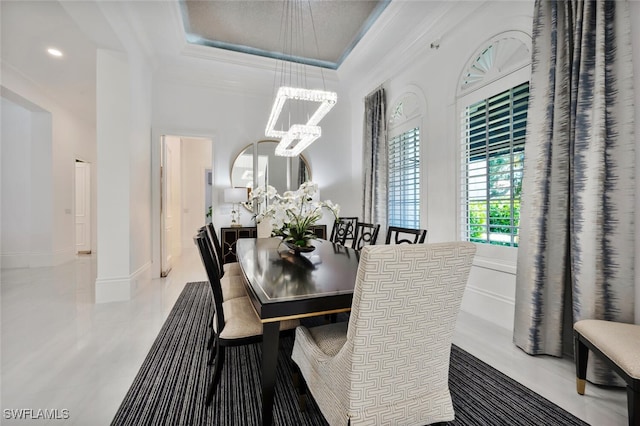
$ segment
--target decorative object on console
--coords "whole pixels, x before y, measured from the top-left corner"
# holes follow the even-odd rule
[[[282,236],[284,242],[300,247],[310,247],[309,241],[317,236],[311,229],[323,215],[322,208],[328,208],[337,220],[340,207],[329,200],[323,201],[314,200],[318,190],[317,184],[310,182],[305,182],[295,191],[286,191],[282,196],[271,186],[257,188],[251,191],[250,199],[253,206],[266,205],[266,208],[256,214],[256,222],[260,223],[263,219],[270,219],[272,224],[272,234]]]
[[[295,156],[301,153],[304,149],[321,136],[321,129],[318,123],[337,102],[337,93],[326,90],[324,76],[320,66],[320,73],[322,80],[322,90],[308,88],[306,65],[299,62],[280,60],[276,70],[276,75],[274,79],[274,103],[264,132],[267,137],[279,138],[280,142],[276,149],[276,155],[283,156]],[[318,53],[318,42],[311,7],[311,1],[285,0],[283,8],[282,27],[283,52],[289,57],[304,57],[305,35],[303,24],[306,19],[302,4],[306,3],[312,31],[313,39],[311,44],[307,41],[308,46],[314,44]],[[280,87],[276,90],[276,83],[279,78]],[[282,115],[289,118],[278,120]],[[283,128],[285,124],[289,127],[287,131]],[[311,103],[320,105],[308,107]]]
[[[241,227],[240,220],[240,204],[247,201],[247,188],[228,188],[224,190],[224,201],[227,203],[232,203],[233,205],[231,213],[232,218],[230,227]]]

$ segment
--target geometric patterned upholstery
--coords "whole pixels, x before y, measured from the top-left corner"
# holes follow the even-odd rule
[[[462,298],[475,252],[475,245],[467,242],[430,244],[366,246],[362,249],[354,291],[352,307],[348,323],[326,325],[309,329],[301,326],[297,328],[292,355],[302,374],[311,393],[329,424],[351,425],[412,424],[421,425],[454,420],[454,413],[448,386],[449,358],[453,333]]]

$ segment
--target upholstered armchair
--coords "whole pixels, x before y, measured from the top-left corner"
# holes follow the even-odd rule
[[[391,424],[421,425],[454,420],[454,412],[448,385],[449,362],[452,338],[461,301],[475,252],[475,245],[464,242],[434,244],[366,246],[362,250],[349,321],[310,328],[297,327],[292,355],[312,395],[330,425]]]

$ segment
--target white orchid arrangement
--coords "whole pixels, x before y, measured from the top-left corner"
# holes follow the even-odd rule
[[[329,200],[323,201],[315,201],[314,196],[318,190],[317,184],[310,182],[305,182],[295,191],[287,191],[281,196],[273,186],[254,188],[249,195],[253,206],[268,200],[268,205],[266,209],[256,215],[256,221],[260,221],[264,218],[270,218],[272,223],[272,235],[282,235],[284,241],[303,247],[308,245],[308,241],[315,236],[310,227],[316,223],[323,215],[322,211],[323,207],[329,209],[337,221],[340,207]]]

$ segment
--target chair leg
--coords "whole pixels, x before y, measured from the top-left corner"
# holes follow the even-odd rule
[[[302,374],[297,366],[294,366],[293,378],[293,382],[294,386],[297,390],[298,396],[299,411],[303,412],[306,411],[306,383]]]
[[[217,337],[214,332],[211,337],[212,337],[212,344],[210,348],[209,357],[207,363],[207,365],[212,365],[216,356],[217,356],[218,342]]]
[[[576,381],[577,393],[583,396],[585,392],[587,367],[589,351],[587,346],[580,341],[578,335],[574,335],[574,351],[576,370]]]
[[[211,403],[219,382],[222,368],[224,363],[225,353],[225,347],[218,346],[217,353],[215,357],[214,374],[207,391],[206,400],[206,404],[208,407]]]
[[[635,391],[631,386],[627,386],[628,418],[629,426],[635,426],[640,425],[640,391]]]
[[[207,350],[210,350],[212,347],[215,333],[214,332],[211,328],[209,338],[207,344]]]

